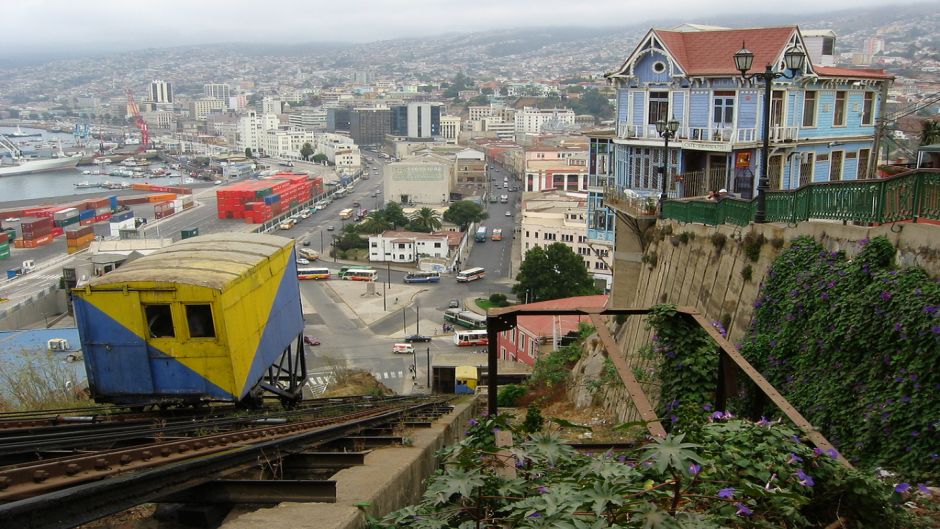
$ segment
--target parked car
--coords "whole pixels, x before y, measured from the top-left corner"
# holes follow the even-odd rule
[[[448,305],[448,308],[459,308],[460,306],[460,300],[458,299],[451,299]]]
[[[505,213],[505,216],[509,217],[512,216],[512,212],[509,210],[508,209]]]
[[[414,334],[404,338],[404,341],[408,343],[425,342],[430,342],[432,337],[424,335]]]
[[[304,343],[311,346],[317,346],[321,345],[321,343],[317,338],[307,335],[305,335],[303,339]]]
[[[296,264],[301,265],[309,265],[310,263],[310,261],[304,258],[297,258],[296,260]]]
[[[327,231],[334,231],[335,229],[336,228],[332,225],[328,225],[330,226],[327,226]]]

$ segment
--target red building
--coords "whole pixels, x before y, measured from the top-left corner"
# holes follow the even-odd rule
[[[543,352],[551,351],[553,346],[553,337],[561,338],[569,333],[577,331],[581,322],[591,323],[587,316],[570,315],[550,316],[530,316],[517,317],[517,328],[500,332],[498,340],[498,354],[500,359],[513,361],[534,365],[536,359]],[[519,308],[548,309],[601,308],[607,305],[608,295],[592,295],[551,300],[516,306]]]

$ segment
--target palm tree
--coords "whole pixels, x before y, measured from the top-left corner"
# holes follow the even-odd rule
[[[415,226],[427,231],[432,232],[441,228],[442,224],[440,216],[436,211],[428,207],[424,207],[410,215],[410,220]]]
[[[920,145],[932,145],[940,142],[940,122],[931,120],[922,120],[922,128],[921,132]]]
[[[388,221],[382,211],[373,211],[367,215],[364,221],[358,226],[363,233],[377,234],[392,228],[392,224]]]

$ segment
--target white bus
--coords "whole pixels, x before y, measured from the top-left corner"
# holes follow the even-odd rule
[[[331,273],[328,268],[297,267],[297,276],[299,280],[326,280],[330,279]]]
[[[487,331],[483,330],[460,330],[454,332],[454,344],[458,346],[473,346],[488,345],[488,338]]]
[[[475,267],[458,272],[456,278],[457,282],[467,282],[476,280],[481,279],[485,277],[485,269],[481,267]]]
[[[350,269],[341,275],[341,279],[345,280],[375,282],[378,272],[373,269]]]
[[[404,283],[439,283],[441,276],[439,272],[415,272],[413,273],[408,273],[404,278]]]

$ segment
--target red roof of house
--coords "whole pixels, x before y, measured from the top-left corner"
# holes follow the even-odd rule
[[[565,298],[531,303],[517,306],[517,308],[546,309],[599,308],[607,306],[608,295],[594,295]],[[551,336],[553,332],[553,316],[518,316],[517,321],[518,328],[529,334],[538,337],[545,336]],[[589,316],[566,315],[558,316],[559,322],[558,332],[561,337],[571,331],[576,331],[580,322],[590,323]]]
[[[752,71],[762,71],[767,64],[773,64],[786,48],[792,33],[797,30],[796,26],[781,27],[683,32],[663,30],[654,30],[656,35],[684,71],[690,76],[724,74],[734,75],[739,73],[734,64],[733,55],[744,46],[754,54]]]
[[[814,69],[817,74],[824,77],[850,77],[863,78],[886,79],[893,79],[893,76],[887,73],[882,69],[852,69],[835,67],[821,66],[814,66]]]

